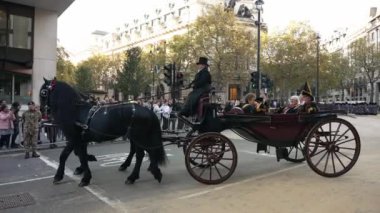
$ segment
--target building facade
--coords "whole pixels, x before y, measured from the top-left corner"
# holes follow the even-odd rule
[[[109,55],[123,52],[128,49],[135,47],[140,47],[149,51],[171,39],[174,36],[184,34],[189,32],[189,26],[195,22],[198,17],[204,15],[209,6],[220,4],[231,8],[239,19],[239,23],[246,26],[247,30],[251,30],[256,33],[252,12],[254,9],[254,1],[244,0],[239,1],[231,0],[174,0],[168,2],[168,4],[150,11],[146,11],[146,13],[119,27],[113,32],[107,33],[100,31],[94,31],[93,36],[94,45],[91,48],[92,54],[99,53]],[[241,99],[246,86],[236,82],[232,81],[225,88],[223,99]],[[159,91],[163,92],[169,89],[164,83],[156,82],[154,85],[153,94]]]
[[[4,1],[0,1],[0,99],[6,100],[8,104],[15,101],[25,104],[29,101],[32,100],[38,103],[39,99],[39,91],[44,77],[50,79],[56,75],[57,22],[58,16],[75,0],[12,0],[12,2]]]
[[[360,29],[350,30],[346,29],[342,29],[336,30],[332,36],[323,42],[323,47],[327,49],[330,52],[334,52],[341,51],[345,57],[350,55],[350,45],[354,42],[361,38],[365,38],[369,44],[373,44],[376,50],[376,51],[380,51],[379,47],[380,45],[380,8],[372,7],[370,10],[368,22],[363,25]],[[370,102],[370,85],[365,79],[365,75],[359,72],[349,88],[346,88],[343,96],[341,91],[331,91],[327,101],[342,101],[365,102]],[[380,103],[380,81],[375,82],[375,89],[374,102]],[[342,98],[344,95],[344,99]]]

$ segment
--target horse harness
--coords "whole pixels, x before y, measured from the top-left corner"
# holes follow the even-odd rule
[[[96,106],[92,106],[88,113],[87,117],[84,123],[78,121],[74,123],[83,129],[81,133],[82,137],[90,130],[94,132],[103,135],[110,136],[114,136],[116,135],[105,134],[89,128],[91,122],[94,116],[98,113],[100,109],[105,108],[105,110],[103,114],[106,115],[108,114],[108,106],[104,106],[94,105]],[[131,121],[128,127],[127,134],[128,135],[130,134],[130,130],[133,124],[136,112],[135,104],[132,104],[132,110]]]

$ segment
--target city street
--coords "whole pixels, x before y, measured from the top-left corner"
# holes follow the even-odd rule
[[[96,155],[98,162],[89,162],[92,173],[91,185],[83,188],[77,186],[81,177],[73,175],[73,171],[79,164],[78,158],[72,153],[66,165],[65,177],[61,183],[57,185],[51,184],[57,167],[60,153],[62,149],[49,149],[40,151],[41,157],[25,160],[23,153],[0,154],[0,211],[8,213],[29,212],[53,212],[57,213],[64,212],[287,212],[291,213],[300,212],[311,212],[378,213],[380,208],[380,142],[380,116],[359,116],[355,118],[342,116],[353,124],[357,129],[361,138],[361,153],[358,161],[351,171],[339,178],[326,178],[318,175],[311,170],[305,162],[300,164],[288,162],[284,160],[277,162],[274,148],[270,149],[270,154],[256,154],[256,144],[246,142],[230,131],[223,132],[235,143],[238,151],[239,161],[234,174],[224,183],[217,185],[206,185],[198,183],[187,173],[182,150],[174,145],[165,147],[169,162],[162,170],[164,179],[159,184],[147,170],[148,164],[148,158],[144,159],[139,180],[133,185],[125,185],[124,182],[132,169],[128,168],[126,172],[119,172],[118,167],[124,160],[129,150],[129,143],[123,141],[109,142],[101,144],[89,145],[89,153]],[[29,196],[28,201],[18,207],[2,209],[1,197],[21,194]]]

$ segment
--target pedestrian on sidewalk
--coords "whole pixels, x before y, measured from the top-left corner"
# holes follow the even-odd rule
[[[10,137],[13,132],[13,122],[15,119],[13,112],[9,110],[6,104],[1,104],[0,107],[0,150],[5,145],[7,149],[9,149]]]
[[[40,157],[40,155],[36,153],[37,133],[38,135],[39,121],[40,121],[42,117],[41,112],[37,110],[34,102],[30,101],[29,103],[28,101],[28,109],[27,111],[23,113],[22,117],[23,123],[24,142],[25,152],[25,159],[29,158],[29,153],[32,152],[32,157]]]
[[[11,148],[19,148],[19,147],[16,143],[16,139],[19,134],[19,122],[20,120],[19,111],[21,107],[19,103],[18,102],[14,102],[13,104],[12,102],[11,110],[13,113],[15,117],[15,120],[13,122],[13,128],[14,126],[13,133],[11,139]]]

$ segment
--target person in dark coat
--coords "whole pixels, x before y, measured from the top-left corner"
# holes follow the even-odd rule
[[[309,86],[307,82],[305,82],[305,84],[301,92],[301,104],[298,111],[300,113],[305,113],[309,114],[311,113],[315,113],[319,111],[317,104],[314,102],[314,98],[312,94]]]
[[[188,117],[193,115],[196,114],[196,108],[199,100],[202,94],[209,92],[211,88],[211,77],[210,73],[208,69],[208,59],[204,57],[200,57],[198,63],[197,61],[198,68],[198,72],[195,76],[194,80],[190,83],[189,87],[191,86],[193,87],[193,91],[189,93],[187,100],[183,108],[180,113],[180,115]]]
[[[289,100],[289,105],[284,108],[281,108],[278,112],[278,113],[287,114],[291,114],[298,113],[300,105],[300,101],[298,96],[294,95],[295,96],[291,96]]]

